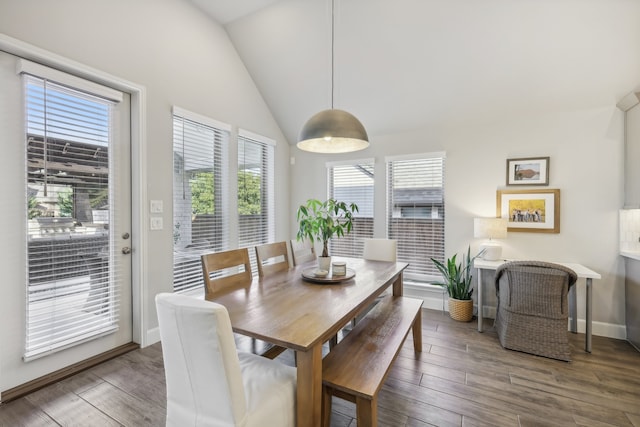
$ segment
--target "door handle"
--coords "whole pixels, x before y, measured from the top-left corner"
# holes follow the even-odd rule
[[[122,253],[126,255],[130,254],[131,252],[131,248],[129,247],[123,247],[122,249]]]

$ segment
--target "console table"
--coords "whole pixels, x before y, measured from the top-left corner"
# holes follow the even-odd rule
[[[585,352],[591,352],[592,344],[592,279],[601,279],[601,275],[580,264],[574,263],[555,262],[575,271],[579,279],[584,278],[586,282],[586,313]],[[483,315],[482,270],[491,270],[495,271],[499,266],[510,260],[505,260],[489,261],[478,258],[474,261],[474,266],[478,271],[477,281],[478,328],[479,333],[483,331]],[[572,287],[569,293],[569,314],[571,318],[570,327],[570,332],[577,333],[577,284]]]

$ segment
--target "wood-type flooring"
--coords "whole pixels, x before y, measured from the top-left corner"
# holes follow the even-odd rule
[[[423,353],[415,356],[410,333],[379,395],[379,425],[396,427],[449,426],[640,426],[640,353],[625,341],[593,336],[593,353],[584,353],[584,334],[570,334],[572,361],[568,363],[502,349],[489,320],[485,333],[477,333],[476,322],[462,323],[451,320],[447,314],[431,310],[423,310]],[[165,426],[165,386],[161,347],[159,343],[123,355],[13,401],[0,405],[0,426]],[[331,425],[337,427],[355,427],[355,406],[351,403],[334,399]],[[293,354],[288,350],[276,359],[293,366]]]

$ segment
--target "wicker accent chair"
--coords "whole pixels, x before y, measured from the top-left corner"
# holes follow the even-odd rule
[[[506,348],[555,359],[570,361],[570,349],[568,339],[568,292],[577,280],[577,275],[573,270],[554,263],[531,261],[511,261],[500,266],[495,272],[495,285],[498,304],[495,322],[495,326],[501,345]]]

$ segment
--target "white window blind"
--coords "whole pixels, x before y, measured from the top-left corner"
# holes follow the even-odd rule
[[[26,201],[25,210],[27,217],[27,302],[25,352],[24,359],[30,360],[112,332],[117,329],[119,312],[119,271],[109,233],[109,226],[114,208],[109,176],[113,166],[109,156],[113,130],[112,117],[113,101],[70,87],[66,81],[64,86],[43,78],[27,74],[27,70],[19,70],[23,73],[26,107]],[[70,83],[83,80],[68,75]]]
[[[228,206],[226,193],[228,172],[225,159],[230,132],[228,126],[175,107],[173,119],[173,155],[174,159],[173,178],[173,234],[174,250],[173,283],[175,292],[184,292],[203,289],[203,278],[200,258],[202,254],[229,249],[228,228]]]
[[[360,211],[354,214],[353,231],[343,237],[330,239],[330,255],[361,257],[363,252],[363,239],[373,237],[374,217],[374,159],[353,160],[347,163],[327,163],[329,197],[348,204],[355,203]]]
[[[253,275],[257,274],[257,265],[253,246],[261,244],[273,242],[275,237],[274,208],[274,158],[275,148],[272,141],[266,138],[240,130],[238,138],[238,238],[238,247],[249,247],[249,252]]]
[[[387,158],[388,184],[388,237],[398,241],[398,261],[408,262],[409,266],[404,274],[406,278],[422,281],[439,280],[439,274],[432,264],[431,257],[443,261],[444,257],[445,208],[444,199],[444,176],[445,158],[443,153],[430,154],[424,155],[413,158]]]

